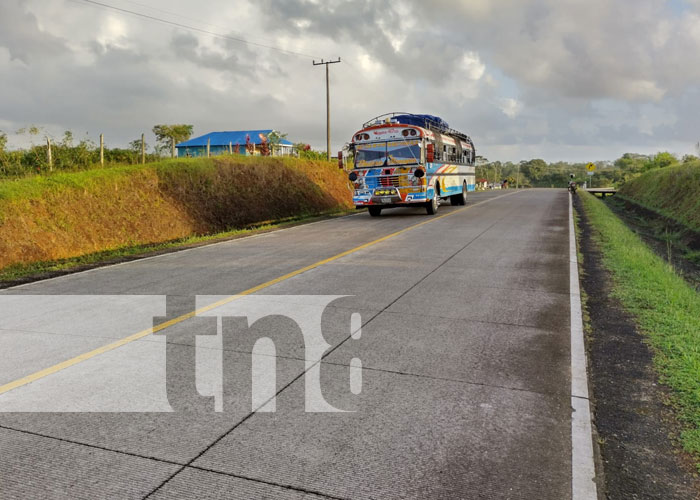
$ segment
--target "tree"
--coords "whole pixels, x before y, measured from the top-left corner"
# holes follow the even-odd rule
[[[531,180],[536,181],[541,179],[546,174],[547,168],[547,164],[544,160],[540,159],[533,159],[523,164],[523,166],[526,174]]]
[[[636,173],[641,172],[650,160],[648,156],[631,153],[626,153],[620,158],[614,161],[614,166],[627,173]]]
[[[132,151],[140,153],[141,151],[142,143],[141,139],[135,139],[137,140],[130,141],[129,144],[128,149]],[[147,151],[148,147],[148,143],[145,143],[144,147]]]
[[[190,138],[193,132],[193,125],[183,124],[176,124],[170,125],[164,124],[154,125],[152,130],[156,137],[156,151],[161,155],[164,151],[168,151],[172,146],[173,140],[177,145],[177,143],[186,141]]]
[[[261,156],[270,156],[270,149],[267,138],[264,134],[260,133],[259,137],[261,141],[260,146],[260,152]]]
[[[674,155],[669,152],[658,152],[650,161],[647,166],[647,168],[662,168],[670,166],[678,163],[678,159]]]
[[[72,147],[73,143],[73,135],[72,131],[68,130],[67,129],[64,133],[62,144],[63,145],[67,147]]]
[[[273,155],[279,153],[279,146],[282,140],[286,138],[288,134],[284,133],[284,134],[278,131],[273,130],[267,135],[267,139],[271,149]]]

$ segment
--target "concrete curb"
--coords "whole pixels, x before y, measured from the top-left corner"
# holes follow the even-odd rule
[[[588,386],[587,363],[584,338],[576,240],[573,215],[573,197],[569,193],[569,241],[570,263],[570,300],[571,322],[571,396],[572,418],[571,424],[572,440],[572,500],[597,500],[597,493],[593,446],[593,437]]]

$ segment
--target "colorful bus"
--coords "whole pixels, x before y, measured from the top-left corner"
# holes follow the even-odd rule
[[[467,135],[452,129],[438,116],[403,113],[393,113],[377,117],[364,124],[362,129],[355,133],[349,147],[349,156],[354,159],[349,177],[354,188],[353,201],[356,208],[368,208],[370,215],[378,217],[383,209],[404,206],[424,206],[429,215],[436,214],[441,200],[449,199],[452,205],[465,205],[468,191],[475,191],[475,162],[476,154],[473,142]]]

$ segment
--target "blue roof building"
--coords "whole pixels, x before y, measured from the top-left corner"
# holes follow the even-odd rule
[[[250,143],[255,144],[255,148],[258,152],[262,140],[261,135],[265,137],[273,131],[271,128],[267,130],[229,131],[213,132],[194,138],[176,145],[178,157],[195,157],[207,155],[207,145],[209,142],[209,150],[211,156],[230,153],[247,154],[246,149],[246,141],[249,136]],[[272,153],[276,156],[291,156],[294,152],[293,143],[283,138]]]

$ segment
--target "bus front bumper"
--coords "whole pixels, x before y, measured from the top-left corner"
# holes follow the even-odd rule
[[[427,201],[427,196],[425,192],[402,192],[395,190],[391,191],[389,190],[375,189],[373,193],[368,192],[363,194],[353,196],[353,202],[356,207],[361,208],[367,206],[380,206],[388,208],[396,206],[410,205],[416,203],[423,203]]]

